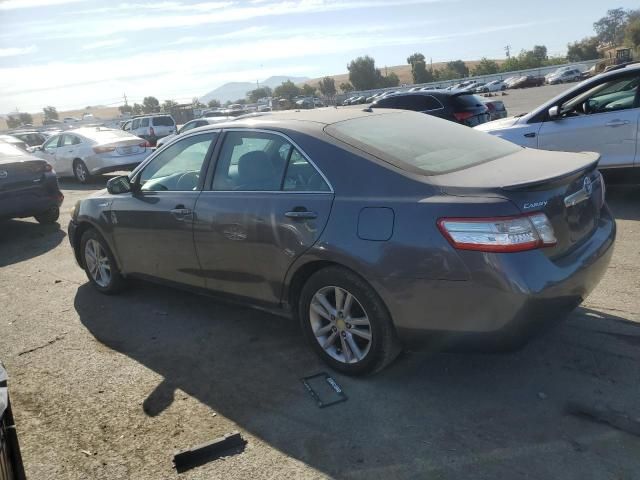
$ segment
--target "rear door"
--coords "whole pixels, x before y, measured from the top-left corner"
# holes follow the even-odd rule
[[[640,114],[638,91],[640,75],[636,73],[600,82],[590,89],[564,101],[560,107],[563,114],[558,120],[544,120],[538,134],[538,148],[548,150],[571,151],[593,151],[601,154],[600,167],[614,167],[633,166],[637,155],[638,129]]]
[[[204,176],[218,133],[208,132],[185,137],[158,153],[133,179],[141,187],[137,192],[113,196],[109,219],[113,226],[113,239],[125,272],[148,275],[173,282],[203,287],[204,283],[193,243],[193,229],[194,209],[204,181]]]
[[[225,131],[211,185],[198,199],[195,212],[194,237],[197,252],[208,289],[248,298],[261,303],[275,304],[280,301],[282,284],[287,270],[296,259],[316,242],[327,222],[333,199],[333,193],[330,185],[308,157],[290,139],[278,133],[245,129]]]

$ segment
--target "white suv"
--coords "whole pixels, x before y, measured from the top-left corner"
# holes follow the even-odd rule
[[[167,114],[150,114],[144,116],[136,117],[123,125],[122,129],[148,141],[151,146],[155,146],[158,139],[171,135],[176,133],[176,125],[172,116]]]

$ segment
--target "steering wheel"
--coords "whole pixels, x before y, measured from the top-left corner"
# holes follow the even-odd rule
[[[176,183],[176,190],[196,190],[199,178],[199,173],[195,171],[190,171],[182,174],[178,179]]]

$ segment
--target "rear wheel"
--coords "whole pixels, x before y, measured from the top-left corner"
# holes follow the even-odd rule
[[[361,375],[380,370],[391,362],[401,350],[395,332],[391,318],[385,306],[374,290],[361,278],[349,270],[339,267],[328,267],[317,272],[308,280],[302,290],[299,302],[299,315],[305,335],[321,358],[334,369],[349,375]]]
[[[53,207],[46,211],[33,216],[39,223],[44,224],[53,224],[58,220],[59,216],[59,207],[55,206],[57,207]]]
[[[119,271],[113,255],[103,238],[93,229],[88,229],[82,236],[80,244],[80,253],[82,258],[82,262],[87,276],[96,289],[105,294],[110,294],[118,292],[124,285],[124,279]]]
[[[74,161],[73,167],[74,171],[74,175],[77,181],[84,184],[88,183],[90,181],[91,177],[90,173],[87,168],[85,164],[82,160],[78,159]]]

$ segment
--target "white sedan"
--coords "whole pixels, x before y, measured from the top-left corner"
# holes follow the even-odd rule
[[[92,127],[66,131],[51,137],[33,153],[51,164],[59,177],[73,176],[81,183],[90,182],[91,176],[114,171],[131,170],[143,161],[152,151],[146,141],[129,133],[119,130],[100,127]]]
[[[604,169],[640,166],[640,154],[638,132],[640,113],[640,65],[630,65],[597,76],[580,83],[527,114],[486,123],[475,128],[503,138],[523,146],[548,150],[581,152],[586,151],[598,152],[601,156],[599,168]]]
[[[507,87],[503,80],[495,80],[478,87],[476,91],[480,93],[485,93],[505,90]]]

